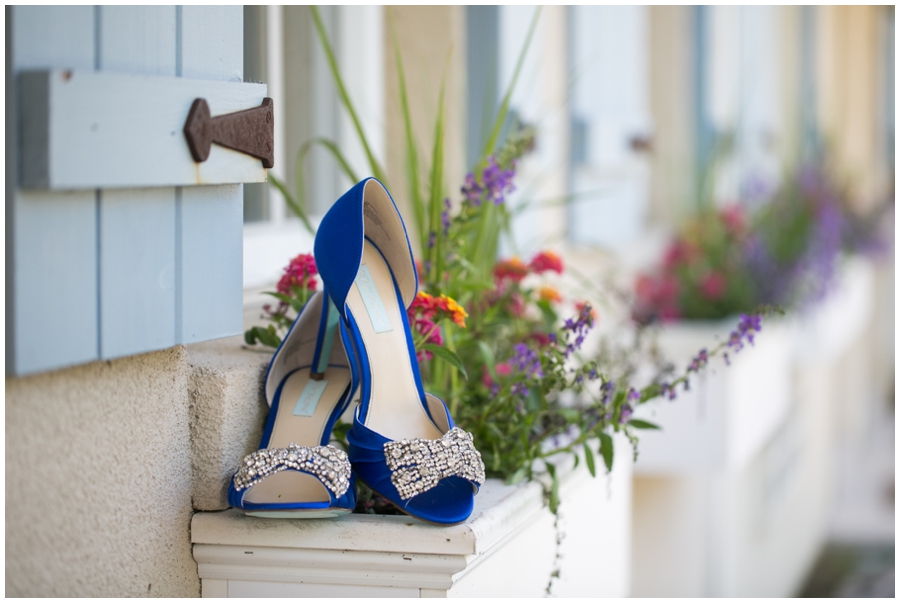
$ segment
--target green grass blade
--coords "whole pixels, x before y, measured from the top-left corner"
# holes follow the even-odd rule
[[[426,244],[431,232],[436,233],[436,241],[434,246],[429,252],[432,263],[433,274],[438,275],[443,274],[442,230],[441,215],[443,208],[443,193],[444,189],[443,178],[444,148],[444,96],[446,76],[447,71],[445,66],[438,103],[438,113],[435,125],[430,182],[429,208],[430,212],[429,232],[426,236]]]
[[[404,123],[406,150],[406,170],[409,193],[412,204],[417,231],[419,238],[420,248],[424,249],[427,241],[428,234],[425,227],[426,216],[424,202],[420,188],[418,155],[409,107],[407,87],[405,79],[405,73],[402,61],[399,45],[393,25],[393,21],[388,12],[390,28],[393,40],[395,59],[398,77],[401,106]]]
[[[296,199],[291,197],[284,184],[272,176],[269,176],[275,186],[284,194],[289,206],[300,218],[311,233],[316,234],[309,220],[307,211],[308,203],[306,196],[305,160],[308,154],[314,145],[321,145],[330,152],[337,162],[339,167],[352,183],[358,182],[359,179],[344,155],[333,141],[323,138],[315,138],[304,143],[298,152],[295,164],[295,179],[297,195]]]
[[[270,173],[268,176],[268,182],[281,192],[286,202],[292,211],[296,214],[310,234],[315,235],[315,230],[309,220],[305,207],[292,196],[283,182]]]
[[[419,349],[423,351],[428,351],[455,368],[463,375],[464,379],[468,380],[468,376],[464,364],[457,354],[446,348],[428,343],[419,345]]]
[[[386,175],[373,153],[366,137],[361,123],[348,94],[335,56],[327,36],[317,6],[310,6],[311,11],[316,29],[319,35],[331,72],[336,84],[342,103],[350,116],[360,141],[366,154],[373,175],[387,186]]]
[[[493,125],[490,135],[486,141],[483,153],[484,158],[489,155],[494,151],[496,146],[509,109],[510,100],[521,71],[525,58],[533,37],[541,10],[540,5],[536,9],[526,37],[525,42],[517,60],[516,66],[513,73],[513,76],[505,93]]]

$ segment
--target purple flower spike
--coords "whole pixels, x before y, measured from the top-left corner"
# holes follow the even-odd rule
[[[510,360],[510,364],[518,370],[524,373],[528,377],[534,377],[541,378],[544,376],[539,355],[522,342],[514,346],[514,355]]]
[[[468,173],[461,191],[467,201],[472,203],[477,206],[481,204],[481,199],[484,189],[480,186],[473,173]]]

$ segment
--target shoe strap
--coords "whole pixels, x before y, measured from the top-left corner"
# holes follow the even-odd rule
[[[323,379],[328,366],[340,318],[338,313],[331,298],[326,294],[327,303],[323,305],[319,331],[318,335],[310,373],[311,379],[319,381]]]

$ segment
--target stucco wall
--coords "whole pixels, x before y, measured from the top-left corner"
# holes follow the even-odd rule
[[[107,362],[98,362],[30,377],[6,379],[6,595],[17,596],[199,596],[199,580],[191,552],[189,529],[191,513],[191,475],[188,386],[189,368],[185,347],[179,347]]]

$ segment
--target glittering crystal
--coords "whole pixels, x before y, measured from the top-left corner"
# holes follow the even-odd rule
[[[259,450],[247,456],[234,478],[236,491],[242,491],[258,483],[266,477],[287,469],[296,469],[313,475],[323,482],[326,488],[339,498],[348,490],[351,469],[348,457],[343,451],[330,446],[303,447],[292,443],[288,448]]]
[[[391,480],[403,500],[407,500],[436,486],[441,479],[452,476],[458,476],[480,485],[485,481],[484,466],[479,453],[472,442],[472,436],[455,426],[439,440],[416,439],[411,441],[404,440],[385,443],[384,447],[387,464],[392,473]]]

